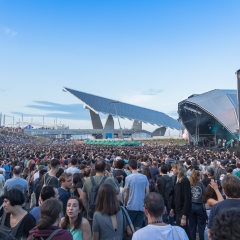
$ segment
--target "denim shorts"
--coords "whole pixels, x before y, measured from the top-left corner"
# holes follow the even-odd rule
[[[143,211],[139,211],[129,210],[127,208],[127,211],[134,227],[136,227],[141,228],[143,224],[144,214],[144,212]]]

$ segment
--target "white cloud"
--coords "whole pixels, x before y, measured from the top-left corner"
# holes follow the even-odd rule
[[[17,35],[17,32],[9,28],[5,28],[4,31],[5,34],[8,35],[13,36],[13,37]]]

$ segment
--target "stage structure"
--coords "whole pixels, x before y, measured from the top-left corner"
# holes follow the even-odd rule
[[[178,108],[179,120],[189,133],[195,145],[216,146],[225,146],[229,144],[238,139],[238,105],[237,90],[222,90],[217,89],[201,94],[197,95],[197,94],[192,95],[187,99],[182,101],[178,104]]]
[[[164,136],[166,131],[167,127],[174,129],[180,129],[181,127],[180,123],[176,120],[161,112],[137,106],[114,100],[94,95],[64,87],[63,91],[70,93],[76,97],[84,104],[84,108],[89,111],[93,129],[95,129],[102,134],[94,137],[99,138],[130,137],[133,135],[139,133],[145,134],[149,137],[156,136]],[[133,121],[132,128],[127,130],[123,129],[120,124],[119,118],[125,118]],[[142,122],[151,124],[157,126],[157,129],[153,131],[153,133],[148,132],[142,129]],[[113,117],[117,117],[119,125],[120,130],[120,134],[116,135],[116,129],[114,128],[114,124]],[[99,113],[107,114],[107,118],[105,124],[103,125],[99,115]]]

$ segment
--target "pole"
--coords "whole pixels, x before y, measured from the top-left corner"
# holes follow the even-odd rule
[[[113,102],[109,102],[109,104],[114,104],[114,107],[115,111],[118,121],[121,133],[122,137],[123,141],[124,139],[123,132],[121,126],[119,118],[117,111],[116,106],[115,104],[119,103],[119,101],[115,101]]]
[[[238,69],[236,73],[237,75],[237,85],[238,101],[238,127],[239,137],[238,137],[239,139],[238,146],[240,146],[240,116],[239,118],[240,112],[240,68],[239,71]]]
[[[43,117],[43,129],[44,127],[44,115]]]
[[[3,125],[5,128],[5,115],[4,113],[3,120]]]
[[[14,115],[13,117],[13,129],[14,127]]]

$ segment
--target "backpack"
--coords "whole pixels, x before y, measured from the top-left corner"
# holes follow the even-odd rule
[[[173,194],[174,189],[173,186],[172,180],[169,176],[169,179],[166,179],[164,176],[163,179],[165,183],[164,200],[165,198],[168,202],[169,201]]]
[[[90,195],[89,201],[88,214],[89,218],[93,219],[93,215],[95,211],[97,201],[97,197],[99,189],[99,186],[100,188],[101,184],[103,184],[107,177],[103,177],[103,178],[100,183],[99,185],[96,185],[94,178],[92,176],[90,177],[92,184],[92,189]]]
[[[50,240],[58,233],[58,232],[62,230],[63,229],[58,229],[54,230],[51,234],[52,235],[48,235],[50,236],[44,240]],[[37,239],[41,238],[39,239],[43,240],[45,239],[42,237],[37,237]],[[34,234],[32,237],[32,240],[36,239],[35,238]]]
[[[49,176],[48,180],[46,181],[48,182],[45,181],[46,173],[43,177],[43,187],[42,188],[49,185],[50,182],[52,178],[52,176]]]
[[[5,212],[4,212],[1,219],[0,230],[0,240],[17,240],[16,235],[19,228],[22,222],[25,217],[23,217],[20,221],[12,230],[9,228],[5,229],[6,228],[4,225],[7,213]],[[6,230],[5,232],[4,229]]]

